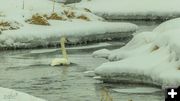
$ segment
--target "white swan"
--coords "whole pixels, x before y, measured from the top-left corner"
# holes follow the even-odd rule
[[[67,53],[65,47],[65,43],[68,41],[64,38],[66,37],[62,37],[60,41],[61,47],[63,58],[57,58],[53,59],[52,63],[51,61],[51,66],[65,65],[69,65],[70,63],[68,60],[68,58]]]

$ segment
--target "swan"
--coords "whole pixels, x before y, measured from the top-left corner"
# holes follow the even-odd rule
[[[68,60],[68,58],[67,53],[65,47],[65,43],[68,41],[64,38],[66,37],[62,37],[60,40],[61,47],[63,58],[56,58],[52,60],[51,65],[52,66],[66,65],[69,65],[70,63]]]

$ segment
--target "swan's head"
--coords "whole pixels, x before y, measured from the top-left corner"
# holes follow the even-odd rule
[[[60,41],[66,43],[67,41],[65,37],[61,37]]]

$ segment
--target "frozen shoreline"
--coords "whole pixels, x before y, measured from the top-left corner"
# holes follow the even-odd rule
[[[174,87],[179,86],[180,82],[180,69],[179,65],[180,61],[179,44],[179,26],[180,18],[178,18],[163,23],[150,32],[143,32],[135,35],[133,39],[126,45],[123,47],[119,49],[111,50],[99,50],[93,53],[94,58],[95,57],[102,58],[106,58],[110,60],[110,62],[105,63],[98,67],[95,71],[96,74],[101,76],[103,81],[112,82],[120,82],[124,81],[134,83],[145,83],[160,86],[163,88],[168,87]]]
[[[80,44],[87,44],[87,43],[103,41],[109,40],[118,39],[118,40],[124,38],[129,37],[134,33],[135,33],[138,27],[136,25],[129,23],[119,23],[99,22],[68,22],[62,21],[62,22],[49,27],[41,27],[37,26],[29,27],[24,27],[23,29],[10,31],[4,31],[0,36],[0,48],[2,49],[6,49],[11,48],[9,49],[27,48],[44,47],[53,46],[55,47],[59,45],[59,40],[61,36],[66,36],[68,43],[66,44],[75,44],[73,45]],[[63,29],[59,29],[59,27],[61,28]],[[72,27],[75,26],[77,27]],[[29,30],[32,29],[34,30]]]
[[[3,0],[4,4],[0,4],[0,11],[2,16],[0,16],[0,30],[2,30],[0,34],[0,50],[7,49],[16,49],[44,47],[56,47],[59,43],[60,37],[65,36],[68,40],[68,44],[86,44],[92,42],[96,42],[117,39],[121,39],[125,37],[128,37],[134,33],[138,29],[137,25],[131,23],[119,22],[105,22],[103,18],[95,15],[86,9],[84,8],[80,9],[73,6],[67,6],[62,4],[56,3],[54,4],[55,10],[54,8],[55,13],[52,13],[53,2],[48,0],[34,0],[28,1],[30,0],[25,0],[25,8],[23,9],[21,8],[22,0],[11,1],[13,0]],[[6,12],[7,6],[5,5],[10,5],[15,3]],[[41,25],[44,24],[46,25]]]
[[[11,89],[5,88],[0,87],[0,101],[47,101],[39,98],[37,98],[32,96],[25,93],[24,93],[17,91]]]
[[[76,7],[85,7],[89,9],[94,13],[97,15],[98,15],[107,19],[115,19],[113,20],[121,19],[145,20],[165,20],[175,18],[180,16],[180,10],[177,4],[178,4],[179,1],[177,0],[168,1],[160,0],[142,0],[138,1],[126,0],[110,0],[112,1],[96,0],[89,1],[87,0],[82,0],[82,2],[76,4]]]

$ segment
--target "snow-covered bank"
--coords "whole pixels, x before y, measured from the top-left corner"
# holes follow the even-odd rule
[[[27,94],[13,90],[12,89],[2,88],[0,86],[0,101],[45,101],[47,100],[40,99]]]
[[[66,36],[67,40],[68,40],[68,44],[77,44],[90,42],[94,41],[98,41],[116,39],[129,36],[136,31],[137,27],[136,25],[128,23],[118,23],[98,22],[83,22],[85,21],[79,22],[74,21],[72,22],[64,21],[54,22],[56,21],[51,21],[51,26],[47,26],[27,25],[24,27],[18,30],[13,30],[3,31],[1,35],[0,36],[0,48],[26,48],[43,47],[47,47],[48,45],[55,46],[59,44],[59,40],[61,36]]]
[[[77,7],[84,7],[89,9],[96,14],[105,18],[110,19],[142,19],[146,20],[151,19],[151,20],[158,19],[166,20],[166,19],[178,17],[180,16],[180,10],[179,5],[178,5],[180,1],[178,0],[165,0],[167,1],[161,0],[137,0],[139,1],[133,0],[84,0],[81,2],[76,4]]]
[[[96,74],[101,76],[104,81],[116,82],[120,82],[124,81],[128,82],[145,83],[158,85],[163,87],[170,86],[179,86],[180,84],[180,65],[179,67],[180,61],[180,52],[179,54],[180,49],[179,40],[180,32],[179,27],[180,29],[180,18],[172,20],[166,22],[162,24],[156,28],[151,32],[145,32],[137,34],[127,45],[119,49],[113,50],[112,51],[104,50],[99,51],[95,52],[94,53],[95,56],[100,57],[107,58],[113,62],[104,63],[99,67],[95,70]]]
[[[115,38],[118,39],[123,37],[127,37],[132,34],[137,30],[137,26],[135,24],[127,23],[104,22],[104,19],[93,14],[86,8],[80,9],[73,6],[68,6],[58,3],[54,3],[54,7],[52,1],[48,0],[25,0],[23,5],[22,0],[1,0],[0,7],[0,49],[15,48],[29,48],[40,47],[55,46],[59,44],[59,40],[61,36],[66,36],[69,42],[69,44],[86,43],[94,41],[110,40]]]

